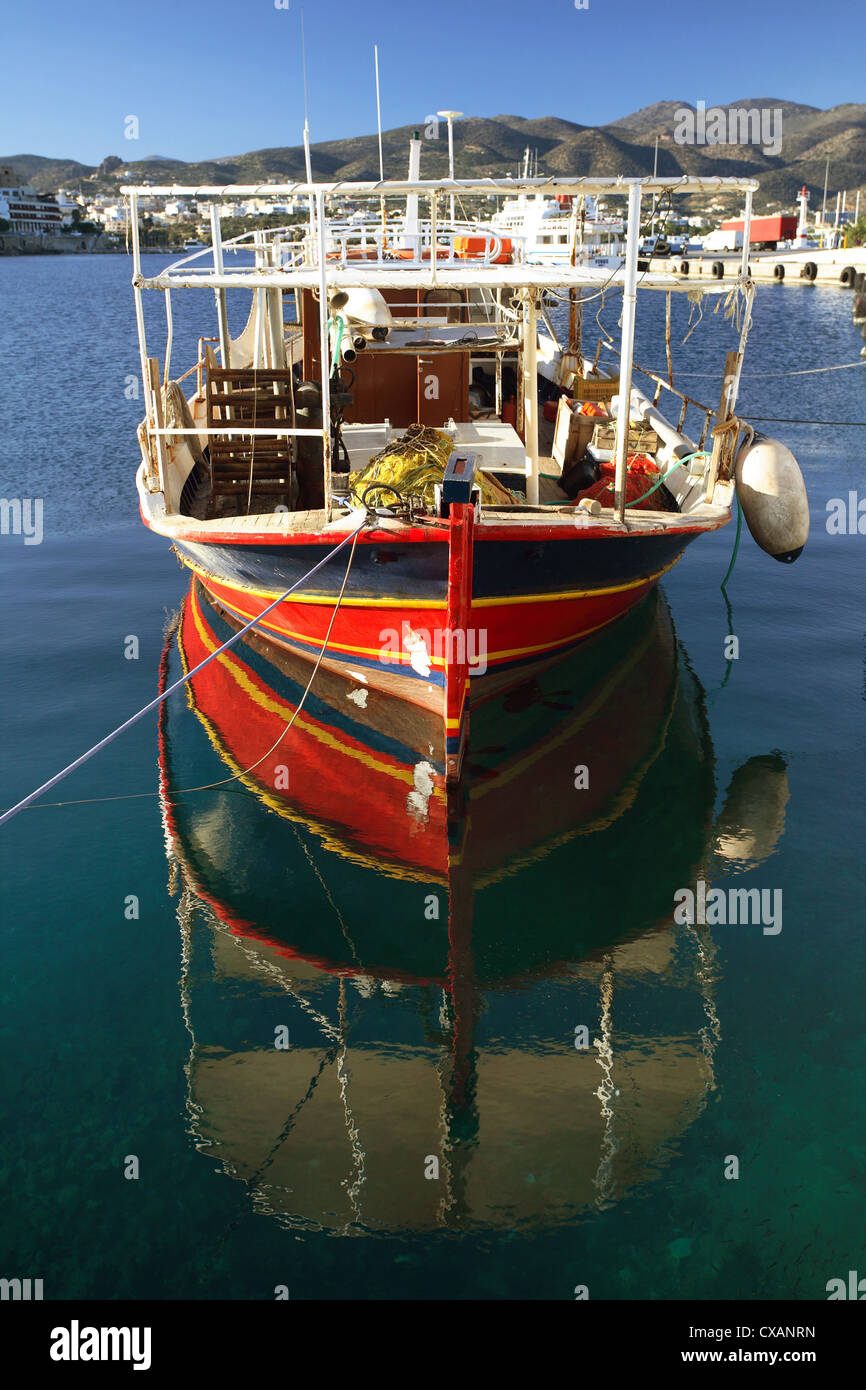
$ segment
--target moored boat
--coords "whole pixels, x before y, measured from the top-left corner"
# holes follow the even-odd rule
[[[358,701],[368,689],[384,690],[442,722],[448,780],[459,779],[471,701],[517,684],[629,611],[700,535],[730,520],[737,469],[756,443],[734,411],[754,292],[747,276],[734,292],[742,298],[739,343],[726,359],[722,399],[706,414],[699,442],[685,434],[686,398],[676,425],[653,402],[632,385],[642,197],[719,188],[755,189],[750,180],[560,179],[450,180],[270,187],[309,199],[310,217],[300,241],[288,227],[222,242],[218,203],[252,195],[251,188],[147,188],[148,197],[211,197],[211,248],[149,277],[142,272],[137,233],[137,189],[130,189],[135,298],[147,414],[138,431],[143,457],[137,481],[144,524],[168,539],[225,614],[238,622],[256,621],[262,636],[311,663],[343,678]],[[542,193],[561,198],[629,197],[623,269],[535,264],[484,226],[440,231],[439,202],[456,191],[462,196]],[[809,529],[794,460],[767,448],[749,468],[747,519],[756,535],[763,528],[779,558],[795,558]],[[172,377],[172,292],[203,288],[215,295],[217,335],[200,339],[198,361],[176,381]],[[604,376],[582,350],[577,325],[584,302],[604,293],[623,294],[622,337],[617,376]],[[167,313],[164,366],[148,353],[142,291],[162,291]],[[380,198],[382,221],[329,220],[328,206]],[[228,295],[251,292],[246,326],[231,336]],[[674,275],[642,272],[641,287],[669,293],[685,288]],[[569,337],[558,337],[547,308],[556,299],[569,306]],[[384,208],[398,198],[405,207],[399,234],[390,231]],[[541,408],[547,399],[559,412],[554,433]],[[789,493],[779,517],[778,475]],[[181,383],[195,374],[196,390],[188,400]],[[429,200],[429,218],[419,218],[418,199]],[[286,298],[297,312],[284,323]]]

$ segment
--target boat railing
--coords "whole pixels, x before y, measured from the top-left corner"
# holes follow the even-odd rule
[[[468,261],[480,267],[494,266],[504,253],[502,231],[479,221],[454,222],[443,228],[426,219],[408,227],[372,221],[362,224],[327,222],[325,232],[325,256],[329,267],[344,270],[361,261],[368,267],[415,270],[429,268],[434,246],[438,268],[466,267]],[[309,233],[282,261],[283,267],[319,267],[319,238]],[[524,237],[508,236],[507,254],[511,262],[523,260]]]
[[[725,407],[719,430],[733,412],[751,311],[752,284],[748,261],[752,198],[758,182],[740,178],[548,178],[517,180],[489,178],[444,180],[183,188],[173,186],[127,189],[134,270],[133,283],[147,418],[144,431],[156,445],[158,481],[165,483],[164,437],[201,431],[167,427],[160,415],[159,369],[148,353],[141,291],[154,288],[165,294],[167,326],[165,381],[167,386],[172,338],[170,297],[172,288],[208,286],[215,292],[221,359],[228,363],[230,342],[225,294],[236,288],[252,289],[273,334],[280,292],[311,290],[318,303],[321,356],[322,421],[320,429],[280,429],[279,434],[309,434],[322,439],[325,497],[330,495],[331,457],[331,367],[329,302],[336,287],[440,288],[439,273],[449,288],[507,291],[519,305],[528,501],[537,505],[539,464],[537,403],[538,325],[544,288],[567,288],[571,296],[587,285],[602,293],[615,285],[622,294],[620,358],[621,381],[615,429],[615,513],[624,522],[635,312],[638,285],[667,290],[683,289],[674,276],[653,275],[638,266],[644,195],[686,195],[739,191],[745,195],[743,250],[736,289],[745,291],[739,348],[726,368]],[[442,195],[499,198],[521,192],[575,197],[590,194],[628,198],[626,242],[622,266],[610,272],[572,265],[550,267],[521,261],[524,246],[516,235],[509,257],[502,256],[502,234],[478,218],[459,225],[439,215]],[[142,273],[138,197],[205,197],[210,203],[211,245],[151,277]],[[220,217],[230,199],[286,195],[306,201],[310,210],[305,229],[293,223],[271,230],[253,229],[223,242]],[[375,231],[373,220],[348,222],[342,207],[354,198],[382,208],[382,223]],[[402,221],[387,221],[386,199],[400,199],[405,210]],[[221,423],[221,434],[255,434],[249,425]],[[253,257],[238,269],[226,270],[226,257]],[[430,217],[422,222],[418,214],[425,198]]]
[[[434,241],[438,268],[466,268],[468,263],[489,268],[503,255],[503,239],[508,242],[508,257],[512,264],[524,262],[527,236],[479,221],[458,221],[441,226],[431,219],[420,220],[412,228],[371,219],[360,223],[341,219],[326,219],[324,231],[325,257],[328,268],[344,270],[362,260],[367,267],[414,270],[429,269]],[[219,251],[224,262],[227,257],[253,255],[253,261],[230,270],[248,270],[252,279],[256,271],[275,269],[289,271],[303,268],[319,269],[320,239],[316,228],[302,233],[296,223],[273,228],[256,228],[220,241]],[[209,244],[171,263],[163,273],[170,278],[213,277],[215,270],[214,246]],[[481,247],[461,245],[461,241],[482,241]]]

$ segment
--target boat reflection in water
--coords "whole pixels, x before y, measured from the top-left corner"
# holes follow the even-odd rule
[[[715,1089],[714,1054],[720,1040],[716,948],[708,927],[673,925],[674,892],[702,877],[750,868],[771,853],[783,829],[788,780],[780,756],[757,757],[736,772],[716,824],[714,760],[700,686],[679,649],[663,595],[652,595],[634,613],[528,686],[473,709],[473,744],[461,789],[447,789],[435,725],[407,727],[407,708],[370,690],[362,707],[324,673],[287,733],[310,669],[257,640],[241,642],[192,679],[188,699],[163,708],[160,742],[162,802],[182,934],[182,1006],[192,1042],[188,1067],[190,1128],[196,1145],[248,1188],[255,1208],[289,1224],[359,1235],[369,1230],[549,1226],[610,1203],[661,1172]],[[194,580],[164,654],[164,680],[194,666],[232,630]]]

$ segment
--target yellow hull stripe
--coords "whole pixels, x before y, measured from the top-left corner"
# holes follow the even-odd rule
[[[506,596],[483,598],[472,598],[472,609],[487,607],[507,606],[578,599],[614,594],[627,591],[642,584],[655,581],[670,570],[682,556],[677,556],[674,560],[660,569],[637,579],[617,585],[587,589],[560,591],[527,595]]]
[[[292,638],[306,646],[321,646],[321,642],[309,634],[303,634],[287,628],[281,628],[266,621],[257,623],[259,630],[263,629],[282,637]],[[380,660],[382,649],[370,649],[357,645],[335,642],[332,637],[328,643],[328,651],[337,651],[350,655],[360,655]],[[234,588],[234,582],[222,580],[196,569],[196,573],[206,588],[209,582],[221,584],[230,589]],[[238,604],[233,597],[231,604],[232,610],[249,621],[257,616]],[[444,657],[429,657],[431,667],[441,667],[444,671],[445,663]],[[408,658],[404,661],[395,663],[395,667],[410,666]],[[217,602],[225,603],[229,602],[214,595]],[[335,601],[330,599],[332,608]]]
[[[433,599],[429,600],[378,598],[359,598],[344,596],[340,605],[365,608],[372,607],[443,610],[447,607],[446,600]],[[238,580],[223,578],[204,569],[178,551],[182,563],[204,581],[220,582],[226,585],[272,601],[279,596],[281,591],[263,589]],[[287,602],[327,606],[333,607],[337,595],[306,595],[299,592],[291,595]]]
[[[326,730],[315,725],[299,714],[293,727],[302,731],[331,749],[362,763],[373,771],[382,773],[404,783],[410,788],[414,786],[413,774],[408,770],[395,767],[381,761],[373,755],[347,746]],[[255,703],[268,712],[276,715],[287,724],[291,715],[291,707],[266,695],[248,676],[241,663],[229,653],[223,653],[218,658],[243,692]],[[209,652],[215,651],[218,645],[207,632],[199,607],[197,596],[194,592],[192,606],[194,622],[200,640]],[[444,790],[437,784],[432,794],[438,799],[444,799]]]
[[[187,697],[191,709],[204,728],[207,737],[216,752],[260,802],[283,819],[295,825],[301,825],[320,839],[325,849],[338,855],[345,860],[393,878],[422,883],[435,883],[448,888],[448,878],[441,871],[416,869],[379,856],[361,852],[335,835],[331,826],[295,811],[243,773],[225,747],[211,722],[196,705],[193,694],[188,688]],[[186,872],[192,876],[192,870],[185,864]],[[186,663],[181,657],[186,672]]]
[[[473,598],[472,608],[515,606],[545,602],[563,601],[616,594],[658,579],[674,567],[683,556],[679,555],[667,565],[647,575],[621,584],[594,588],[558,591],[524,595],[513,595]],[[342,605],[362,607],[410,608],[444,610],[448,606],[445,600],[421,600],[386,598],[343,598]],[[260,588],[237,580],[223,578],[203,569],[180,553],[181,562],[202,579],[221,583],[271,601],[279,596],[280,591]],[[335,596],[308,596],[293,594],[286,602],[325,605],[334,605]]]

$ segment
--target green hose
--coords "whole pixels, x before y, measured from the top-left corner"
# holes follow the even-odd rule
[[[734,626],[732,606],[726,587],[733,572],[740,544],[742,521],[742,510],[735,491],[734,500],[737,511],[737,524],[734,544],[729,566],[720,587],[725,601],[728,633],[732,635]],[[727,685],[734,664],[732,660],[728,660],[727,667],[723,678],[718,686],[707,694],[707,704],[712,703],[716,697]]]
[[[727,571],[720,587],[723,592],[726,592],[726,586],[732,574],[738,553],[740,542],[742,523],[742,511],[735,490],[734,495],[734,501],[737,512],[737,523],[735,539],[732,555]]]
[[[657,490],[667,478],[678,468],[690,462],[695,457],[710,457],[707,451],[697,450],[681,458],[677,459],[675,463],[662,474],[648,491],[641,496],[628,502],[626,506],[634,506],[644,500]]]
[[[335,327],[337,330],[333,355],[333,362],[339,364],[339,358],[344,326],[344,318],[338,314],[335,318],[328,321],[328,327]]]

